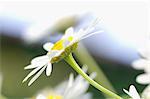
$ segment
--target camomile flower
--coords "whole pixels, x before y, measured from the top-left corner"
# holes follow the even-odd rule
[[[130,99],[150,99],[150,85],[144,89],[144,90],[141,95],[141,97],[139,94],[136,89],[134,85],[132,85],[129,87],[129,91],[128,91],[124,89],[122,90],[132,98]]]
[[[28,86],[29,86],[41,75],[44,70],[46,70],[46,75],[49,76],[51,75],[52,69],[52,64],[57,62],[63,59],[71,53],[77,48],[78,44],[79,41],[92,35],[103,32],[101,31],[91,32],[95,29],[95,25],[100,21],[96,20],[86,29],[81,29],[77,32],[74,32],[74,31],[73,27],[71,27],[66,30],[64,35],[60,40],[53,44],[54,43],[49,42],[43,45],[43,47],[47,52],[47,54],[42,56],[37,57],[33,59],[32,58],[31,64],[25,67],[24,69],[34,69],[24,78],[23,82],[27,81],[29,78],[35,74],[35,76],[29,81]]]
[[[92,94],[90,93],[85,92],[87,91],[89,87],[89,83],[80,75],[78,75],[74,80],[73,73],[72,75],[71,73],[68,81],[65,81],[60,84],[54,88],[48,88],[41,91],[35,96],[31,99],[92,99]],[[90,77],[93,79],[94,79],[96,75],[97,74],[93,73],[89,75],[91,76]],[[87,71],[87,67],[84,66],[83,69],[84,73],[85,72]]]
[[[136,81],[141,84],[150,84],[150,43],[149,45],[144,48],[146,49],[143,49],[139,50],[139,53],[141,57],[141,59],[139,59],[133,62],[132,66],[134,66],[132,67],[138,70],[144,70],[144,73],[137,76]]]

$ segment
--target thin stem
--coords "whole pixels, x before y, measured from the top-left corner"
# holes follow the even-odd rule
[[[115,93],[116,93],[116,92],[112,84],[111,83],[108,79],[104,72],[102,71],[101,66],[100,67],[98,63],[97,65],[97,63],[93,58],[85,47],[81,42],[78,46],[79,46],[79,50],[78,48],[76,52],[75,50],[75,54],[77,58],[79,61],[79,63],[80,61],[83,65],[85,62],[88,67],[88,72],[90,73],[94,72],[93,71],[97,73],[97,78],[96,76],[95,81],[106,88]]]
[[[108,95],[116,99],[123,99],[121,97],[116,94],[112,92],[100,85],[92,79],[85,73],[84,73],[77,63],[76,62],[73,57],[71,53],[70,55],[65,58],[65,60],[68,64],[72,66],[73,69],[81,75],[92,85],[99,90]]]

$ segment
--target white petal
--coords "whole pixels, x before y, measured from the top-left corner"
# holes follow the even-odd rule
[[[73,27],[68,28],[65,32],[65,35],[60,39],[64,39],[68,38],[68,37],[73,35],[74,34],[74,30]]]
[[[133,86],[135,85],[131,85],[129,89],[129,93],[131,94],[133,99],[140,99],[140,96],[137,91],[135,87]]]
[[[88,27],[87,27],[86,31],[85,29],[83,35],[85,35],[91,32],[95,29],[95,27],[90,26]]]
[[[78,83],[74,84],[75,88],[74,86],[71,91],[72,95],[69,96],[72,96],[72,98],[76,96],[79,96],[83,94],[88,90],[89,84],[87,82],[79,81]]]
[[[85,30],[81,29],[75,34],[80,34],[81,35],[84,31]]]
[[[122,90],[128,95],[131,96],[129,92],[130,91],[128,91],[125,89]]]
[[[82,70],[86,73],[88,69],[88,66],[87,65],[83,65]]]
[[[145,58],[148,59],[150,59],[150,44],[148,44],[148,45],[143,48],[145,49],[140,49],[138,50],[140,55]]]
[[[142,98],[145,99],[150,99],[150,85],[148,85],[144,90],[142,93]]]
[[[74,38],[72,42],[71,40],[72,43],[79,42],[79,41],[82,36],[84,32],[83,28],[82,30],[81,28],[76,34],[75,32],[73,36]]]
[[[66,96],[67,95],[71,88],[73,84],[74,80],[74,75],[72,74],[70,74],[68,83],[66,87],[68,88],[65,89],[64,96]]]
[[[92,96],[92,94],[90,93],[86,93],[82,95],[77,97],[77,98],[74,99],[93,99]]]
[[[86,29],[86,31],[85,29],[81,35],[85,36],[86,35],[93,31],[95,28],[95,26],[99,23],[99,19],[98,21],[97,19],[93,21]]]
[[[63,50],[65,49],[61,50],[57,53],[56,53],[55,57],[60,55],[63,54],[61,53],[65,51]]]
[[[49,58],[49,59],[53,59],[52,58],[60,55],[64,50],[53,50],[47,54]]]
[[[25,67],[23,68],[25,69],[32,69],[38,67],[38,65],[29,65]]]
[[[148,62],[149,66],[148,64],[144,69],[145,72],[149,74],[150,74],[150,62],[149,60],[149,64]]]
[[[140,74],[142,75],[137,76],[136,81],[141,84],[150,84],[150,74],[146,73],[144,74]]]
[[[44,66],[33,78],[29,81],[28,86],[29,86],[41,75],[44,70],[45,70],[46,66]]]
[[[97,73],[96,72],[92,72],[90,75],[90,78],[93,79],[96,77]]]
[[[77,76],[74,82],[72,87],[71,87],[69,92],[70,94],[71,95],[67,96],[71,98],[79,96],[85,93],[87,90],[89,86],[88,82],[86,81],[85,81],[83,77],[79,75],[80,76]]]
[[[54,90],[55,92],[60,94],[63,95],[64,95],[64,91],[65,91],[68,84],[68,81],[64,81],[62,82],[54,88]]]
[[[46,99],[46,97],[44,95],[40,94],[35,98],[38,99]]]
[[[63,44],[64,47],[66,48],[70,43],[70,41],[69,40],[65,40]]]
[[[41,66],[39,65],[44,65],[49,62],[49,57],[46,55],[42,55],[44,56],[35,57],[37,58],[32,59],[31,63],[32,65],[36,65]]]
[[[29,78],[33,75],[44,66],[40,66],[38,67],[33,70],[26,76],[22,82],[26,82],[24,81],[28,80],[28,78]]]
[[[95,27],[99,22],[99,19],[95,19],[97,20],[93,20],[95,21],[91,23],[87,28],[88,29],[82,30],[80,30],[77,34],[78,40],[81,40],[93,35],[99,33],[104,32],[101,30],[95,32],[91,32],[94,31]]]
[[[80,39],[81,40],[91,36],[97,34],[104,32],[105,31],[99,30],[101,31],[98,31],[86,34],[81,36]]]
[[[68,28],[65,32],[65,35],[68,35],[73,34],[74,30],[73,27]]]
[[[144,59],[140,59],[135,61],[132,63],[133,68],[137,69],[138,70],[143,70],[147,65],[148,67],[148,61],[147,61]]]
[[[66,94],[64,96],[65,99],[75,99],[73,98],[77,99],[75,98],[85,93],[86,90],[87,92],[87,90],[89,86],[89,85],[84,79],[82,76],[78,75],[74,81],[73,82],[72,87],[71,85],[69,89],[68,87]]]
[[[74,75],[72,74],[70,74],[69,78],[68,87],[72,86],[73,84],[74,79]]]
[[[133,86],[135,85],[131,85],[129,88],[129,91],[128,91],[124,89],[122,90],[127,94],[133,99],[140,99],[140,97],[135,87]]]
[[[43,47],[46,51],[51,51],[51,47],[52,48],[54,44],[49,42],[48,42],[44,44]]]
[[[52,65],[53,64],[49,63],[46,69],[46,75],[49,76],[51,75],[52,69]]]

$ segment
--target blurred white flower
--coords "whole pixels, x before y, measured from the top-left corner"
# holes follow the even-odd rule
[[[139,59],[133,62],[132,66],[134,66],[132,67],[138,70],[144,70],[144,74],[141,74],[137,76],[136,81],[141,84],[150,84],[150,43],[144,48],[146,49],[143,49],[139,50],[139,54],[141,55],[141,59]]]
[[[134,85],[132,85],[129,87],[129,91],[128,91],[125,89],[122,90],[127,94],[133,99],[141,99],[139,94],[136,89]]]
[[[34,95],[35,99],[92,99],[92,94],[90,93],[85,92],[88,90],[89,84],[83,77],[79,75],[74,79],[73,74],[71,74],[69,78],[69,81],[65,81],[61,83],[61,84],[52,89],[53,88],[49,88],[48,90],[48,88],[40,92],[35,96]],[[93,73],[89,76],[93,79],[94,79],[96,75],[97,74]],[[83,68],[84,69],[82,70],[86,72],[87,71],[87,67],[84,66]]]
[[[150,85],[148,85],[144,90],[142,93],[142,97],[145,99],[150,99]]]
[[[37,74],[29,81],[28,86],[29,86],[40,76],[45,69],[46,69],[46,75],[49,76],[51,75],[52,69],[52,63],[53,63],[57,62],[61,60],[65,57],[67,56],[76,49],[79,41],[94,34],[101,33],[102,31],[91,32],[95,29],[95,25],[99,22],[99,20],[95,20],[88,28],[84,30],[82,29],[79,30],[79,32],[75,33],[72,27],[66,30],[65,35],[58,41],[54,44],[53,44],[49,42],[43,45],[43,48],[47,51],[49,52],[45,55],[37,57],[32,60],[30,65],[27,66],[23,69],[35,69],[27,75],[23,81],[24,82],[28,80],[32,75]]]
[[[141,49],[140,48],[139,53],[141,57],[141,59],[139,59],[133,62],[132,64],[133,68],[137,69],[138,70],[144,70],[144,73],[137,76],[136,81],[137,82],[141,84],[149,84],[144,90],[142,93],[142,95],[141,95],[143,99],[150,99],[150,40],[149,43],[148,42],[144,49]],[[135,93],[135,89],[136,90],[134,86],[132,86],[132,91],[133,89]]]
[[[129,87],[129,91],[128,91],[124,89],[122,90],[127,94],[133,99],[150,99],[150,85],[147,86],[144,90],[141,95],[141,98],[140,96],[136,89],[134,85],[132,85]]]

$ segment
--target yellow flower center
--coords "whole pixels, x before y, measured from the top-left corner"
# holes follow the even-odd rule
[[[67,38],[68,39],[62,39],[56,42],[52,48],[51,50],[62,50],[64,47],[64,45],[63,45],[65,41],[66,40],[68,40],[70,43],[73,39],[73,37],[71,36]]]
[[[78,42],[72,43],[72,45],[66,46],[64,46],[64,43],[69,43],[67,42],[71,43],[69,42],[73,41],[74,37],[73,39],[73,36],[70,36],[64,39],[60,39],[62,40],[57,41],[51,49],[52,50],[63,50],[64,48],[64,51],[58,56],[54,57],[49,61],[52,63],[58,62],[59,61],[68,55],[72,52],[77,48]],[[47,53],[50,54],[51,54],[51,52]]]
[[[53,96],[51,95],[46,98],[48,99],[63,99],[63,97],[59,95],[54,96],[53,94]]]
[[[58,41],[54,44],[54,45],[51,50],[61,50],[65,47],[63,46],[64,40],[60,40]]]

